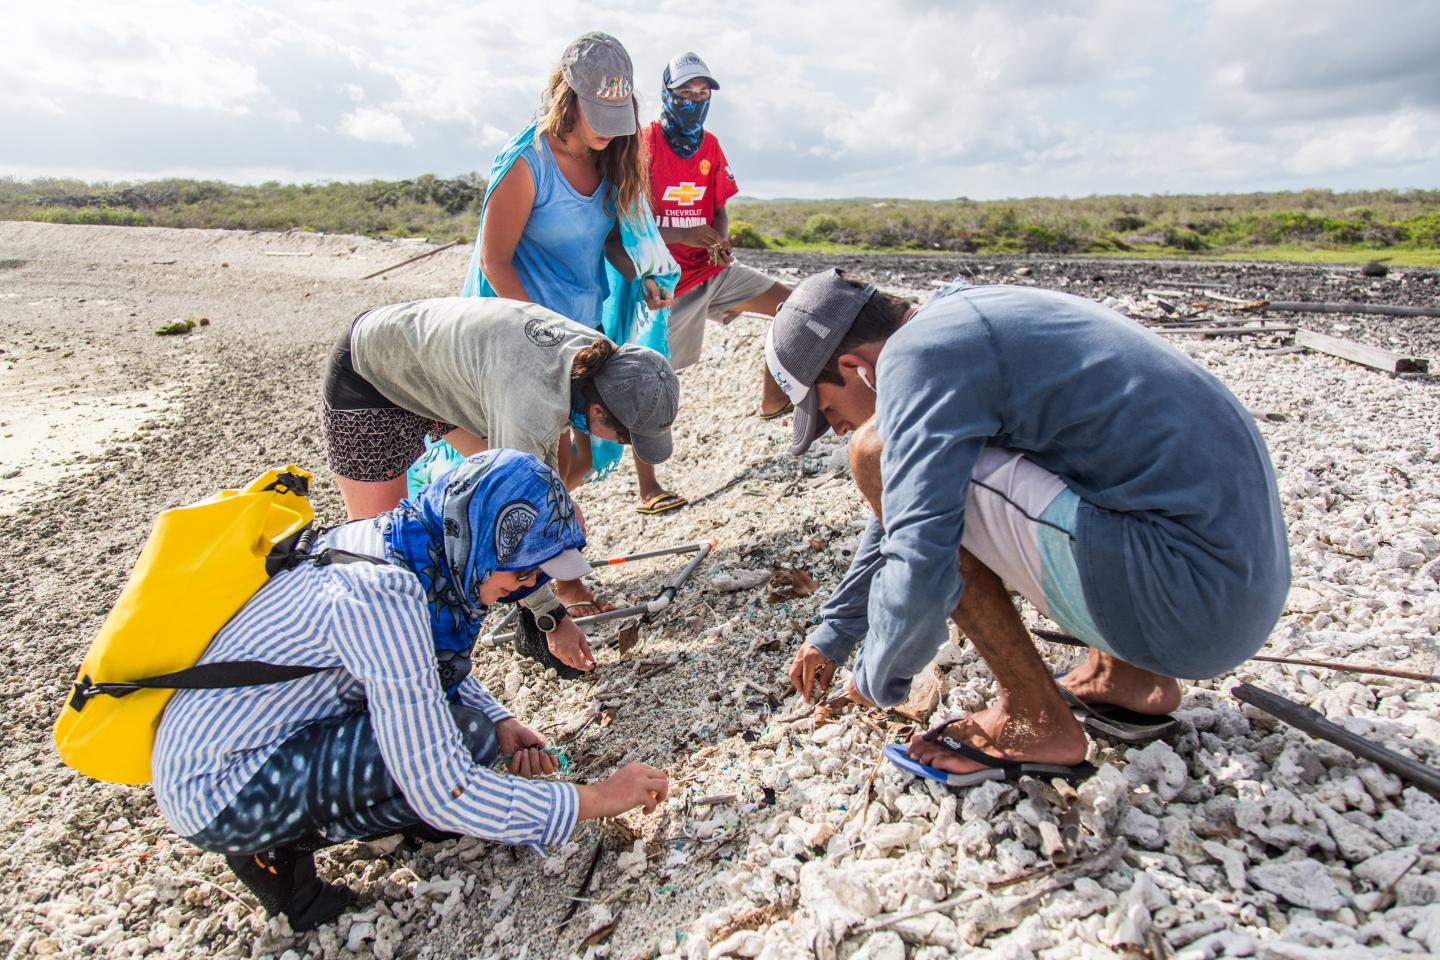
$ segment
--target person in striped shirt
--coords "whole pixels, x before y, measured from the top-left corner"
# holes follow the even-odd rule
[[[586,540],[560,476],[531,454],[501,449],[477,454],[387,514],[338,526],[317,538],[316,548],[345,551],[380,562],[303,563],[272,578],[218,633],[199,662],[253,660],[327,668],[300,679],[254,687],[178,691],[162,715],[152,760],[153,781],[161,813],[174,830],[205,850],[220,852],[269,914],[286,913],[293,929],[310,929],[336,917],[350,901],[350,890],[318,879],[313,851],[331,843],[401,832],[431,839],[443,831],[515,844],[553,844],[568,838],[578,820],[612,816],[638,806],[650,811],[668,795],[666,775],[651,767],[633,762],[599,783],[577,785],[533,778],[557,770],[544,738],[512,716],[470,672],[469,653],[489,605],[518,599],[550,578],[576,577],[590,568],[579,552]],[[504,757],[513,776],[491,770]]]

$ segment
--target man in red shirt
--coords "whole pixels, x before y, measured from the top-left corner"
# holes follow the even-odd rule
[[[744,311],[773,317],[791,289],[772,278],[735,260],[728,235],[727,201],[739,191],[717,138],[703,128],[713,91],[719,87],[705,63],[693,52],[674,57],[664,69],[661,117],[645,128],[650,166],[651,205],[669,249],[682,271],[669,319],[668,342],[672,369],[679,371],[700,359],[707,317],[725,323]],[[685,499],[663,490],[654,479],[653,468],[636,461],[645,513],[661,513],[685,505]],[[762,390],[759,416],[770,420],[791,410],[789,401],[761,362]]]

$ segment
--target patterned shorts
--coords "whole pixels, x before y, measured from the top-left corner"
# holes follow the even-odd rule
[[[337,476],[363,482],[385,482],[401,476],[424,451],[427,433],[437,439],[456,428],[453,424],[417,415],[393,404],[355,370],[351,354],[351,326],[345,330],[329,356],[322,388],[320,418],[328,465]]]
[[[322,400],[320,418],[328,466],[338,477],[365,482],[385,482],[404,475],[409,467],[425,450],[424,439],[428,435],[437,439],[455,428],[453,424],[422,417],[395,406],[352,410],[336,410]]]

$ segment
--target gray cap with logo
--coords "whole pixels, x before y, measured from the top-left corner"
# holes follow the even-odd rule
[[[693,52],[686,52],[671,59],[667,66],[668,85],[671,90],[676,89],[697,78],[702,78],[708,81],[712,89],[718,90],[720,86],[703,60]]]
[[[678,379],[665,357],[653,349],[628,343],[618,348],[595,376],[594,381],[603,403],[629,433],[635,455],[647,464],[659,464],[668,459],[673,451],[671,428],[678,411],[680,387]]]
[[[590,32],[569,44],[562,57],[560,66],[565,80],[576,94],[586,121],[600,135],[609,137],[628,136],[636,133],[637,127],[633,91],[633,69],[629,55],[617,39],[603,32]]]
[[[858,288],[845,280],[843,271],[833,268],[803,280],[782,304],[770,326],[765,346],[766,363],[771,374],[794,406],[791,454],[798,456],[805,452],[814,440],[831,428],[817,410],[815,381],[875,291],[873,284]]]

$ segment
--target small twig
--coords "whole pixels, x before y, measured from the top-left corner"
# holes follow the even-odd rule
[[[864,785],[864,796],[862,805],[858,808],[852,808],[841,822],[842,828],[851,817],[856,809],[860,809],[860,824],[863,830],[865,817],[868,812],[873,784],[880,768],[881,757],[877,757],[872,762],[871,768]]]
[[[243,908],[250,914],[254,914],[258,912],[237,895],[221,885],[198,875],[189,873],[177,875],[177,879],[190,881],[211,887],[232,900]]]
[[[603,833],[598,837],[592,858],[581,883],[571,898],[572,902],[561,923],[554,929],[557,931],[570,923],[576,916],[581,900],[588,891],[603,854],[605,846],[605,838]]]
[[[890,928],[907,920],[934,913],[941,913],[965,904],[981,896],[981,891],[971,889],[960,895],[924,908],[916,909],[875,920],[851,931],[853,935],[860,935]]]
[[[1301,666],[1307,666],[1343,672],[1362,674],[1373,674],[1433,683],[1440,682],[1440,675],[1408,671],[1368,664],[1351,664],[1336,662],[1260,655],[1248,659],[1255,661]],[[1076,638],[1062,632],[1045,629],[1035,629],[1031,632],[1040,639],[1075,647],[1086,647],[1084,643]]]
[[[737,795],[732,793],[699,798],[695,800],[691,801],[692,805],[699,806],[706,806],[722,804],[732,802],[738,799]]]
[[[412,263],[433,256],[456,245],[462,241],[456,240],[435,249],[409,258],[405,260],[362,277],[361,280],[368,280]]]
[[[1376,909],[1367,912],[1371,914],[1377,912],[1387,903],[1394,889],[1398,884],[1421,860],[1422,856],[1417,853],[1408,865],[1393,878],[1379,894],[1376,903]]]
[[[1241,305],[1253,309],[1257,309],[1267,304],[1269,301],[1261,300],[1247,300],[1218,293],[1209,289],[1205,289],[1202,294],[1207,298],[1225,303]]]

